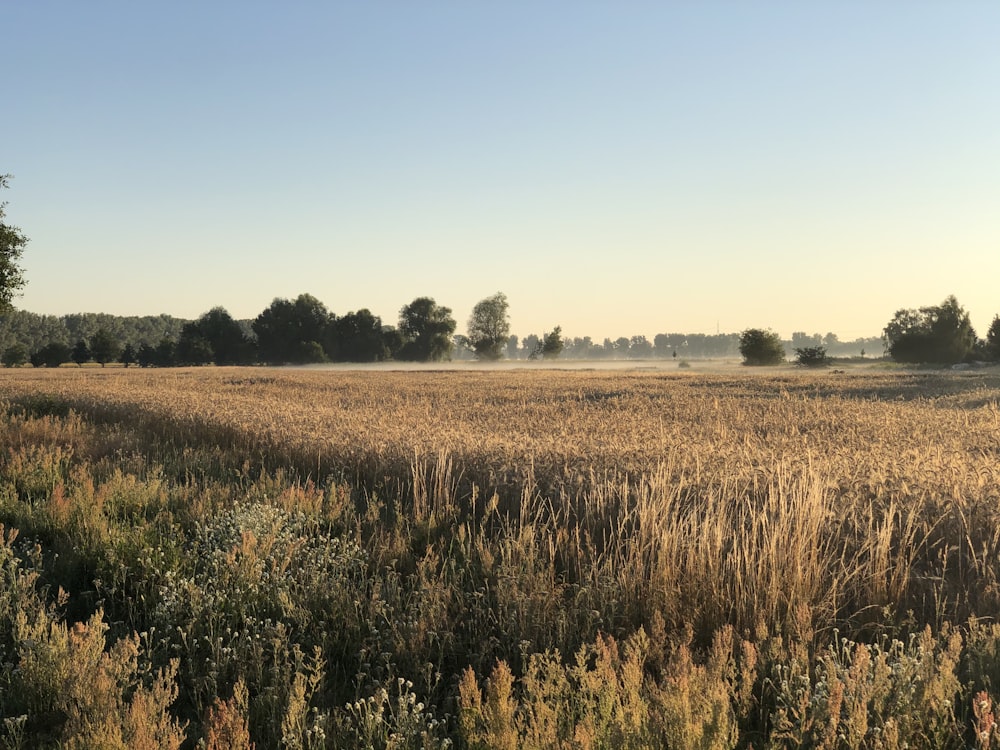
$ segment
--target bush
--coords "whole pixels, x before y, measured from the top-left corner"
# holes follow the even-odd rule
[[[797,364],[808,367],[817,367],[828,366],[833,361],[827,355],[825,346],[816,346],[814,347],[795,348]]]
[[[770,330],[758,329],[746,329],[740,335],[739,350],[744,359],[744,364],[754,366],[782,364],[785,360],[785,353],[784,346],[778,334]]]

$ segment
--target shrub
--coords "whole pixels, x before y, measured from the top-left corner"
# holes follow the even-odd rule
[[[829,365],[832,361],[827,355],[825,346],[816,346],[814,347],[795,348],[797,364],[808,367],[820,367]]]

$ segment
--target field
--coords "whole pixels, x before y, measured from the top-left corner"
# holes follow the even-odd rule
[[[997,747],[992,706],[1000,691],[1000,377],[995,368],[965,372],[607,371],[525,369],[398,372],[206,368],[185,370],[7,370],[0,375],[0,525],[0,747],[433,748]]]

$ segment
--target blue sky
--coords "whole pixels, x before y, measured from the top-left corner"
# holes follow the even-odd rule
[[[421,295],[453,308],[461,332],[475,302],[500,290],[508,295],[514,333],[539,333],[559,324],[569,336],[734,331],[753,326],[857,336],[877,335],[896,309],[937,303],[951,293],[969,310],[981,335],[1000,308],[1000,9],[997,2],[288,2],[33,2],[7,2],[1,11],[5,114],[0,124],[0,171],[15,175],[6,195],[8,218],[32,238],[23,260],[29,284],[17,306],[40,313],[170,314],[192,318],[219,304],[238,317],[254,317],[275,298],[310,292],[339,314],[365,307],[394,324],[400,307]]]

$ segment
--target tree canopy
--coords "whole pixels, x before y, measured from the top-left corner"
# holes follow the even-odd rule
[[[744,330],[740,335],[739,349],[746,365],[759,366],[774,365],[784,363],[786,355],[784,345],[780,337],[776,332],[769,330],[755,328]]]
[[[391,356],[391,339],[387,337],[385,329],[380,318],[367,309],[362,309],[355,312],[350,312],[334,321],[332,325],[336,350],[332,358],[338,361],[355,362],[373,362],[385,360]]]
[[[419,297],[400,310],[399,329],[403,343],[398,355],[400,359],[412,361],[439,361],[449,358],[453,348],[452,336],[456,328],[456,322],[451,316],[451,309],[437,304],[433,298]]]
[[[113,362],[117,360],[121,353],[122,347],[120,341],[112,334],[107,330],[101,327],[90,340],[90,353],[93,359],[103,367],[109,362]]]
[[[544,334],[541,341],[541,354],[544,359],[553,359],[558,358],[563,351],[564,347],[564,342],[561,335],[561,326],[556,326],[552,331]]]
[[[76,343],[71,351],[71,358],[79,367],[93,358],[88,344],[84,339],[80,339]]]
[[[185,358],[192,360],[190,364],[204,364],[210,362],[221,365],[251,364],[255,358],[254,343],[245,333],[243,329],[223,307],[215,307],[202,315],[197,321],[184,325],[177,346],[184,352]]]
[[[468,323],[468,341],[477,358],[483,360],[497,360],[502,357],[507,346],[510,333],[510,326],[507,297],[499,291],[492,296],[482,300],[475,305]]]
[[[70,348],[67,344],[60,342],[51,342],[32,354],[30,357],[31,364],[35,367],[57,367],[71,360],[72,352]]]
[[[987,334],[986,345],[988,354],[994,359],[1000,360],[1000,315],[996,315],[993,320]]]
[[[293,301],[277,298],[253,321],[252,328],[257,337],[260,356],[263,361],[273,364],[290,363],[299,364],[322,361],[327,358],[322,344],[327,337],[331,316],[324,304],[310,294],[302,294]]]
[[[951,364],[961,362],[970,356],[976,348],[977,339],[969,316],[953,295],[946,298],[940,305],[923,307],[918,310],[910,309],[899,309],[883,331],[883,337],[887,353],[897,362]]]
[[[5,222],[5,210],[6,202],[0,202],[0,313],[11,309],[13,299],[25,285],[23,271],[19,264],[21,258],[28,239],[20,229]],[[8,188],[11,175],[0,175],[0,188]]]

